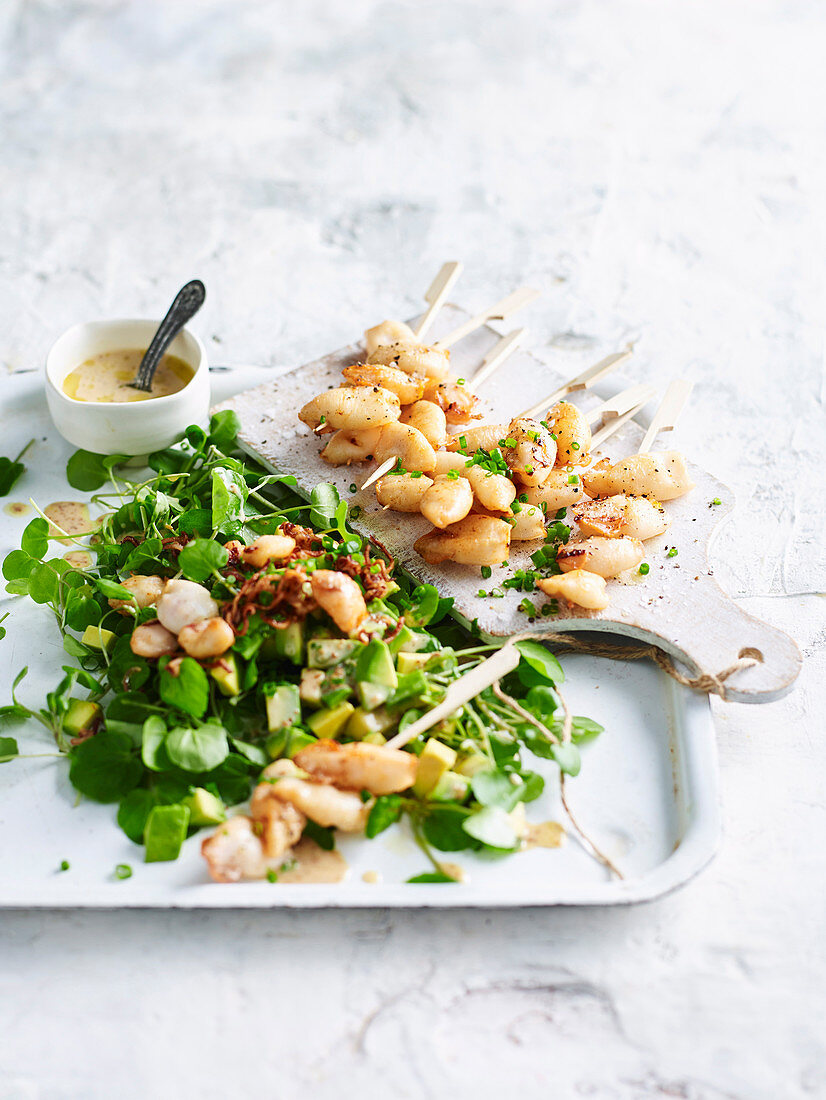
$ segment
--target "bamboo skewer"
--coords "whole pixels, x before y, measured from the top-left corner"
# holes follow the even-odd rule
[[[633,353],[633,345],[629,344],[623,351],[609,355],[565,383],[532,407],[519,414],[522,417],[534,418],[570,393],[588,388],[628,359]]]
[[[601,420],[606,424],[623,415],[632,409],[638,409],[655,397],[657,392],[655,387],[648,385],[640,384],[623,391],[585,413],[586,418],[591,425],[595,424]]]
[[[682,379],[678,379],[671,382],[660,405],[655,414],[639,449],[639,454],[648,453],[656,437],[660,432],[673,430],[693,388],[693,383]]]
[[[387,748],[400,748],[448,716],[459,707],[468,702],[487,687],[517,667],[521,654],[512,642],[508,642],[490,657],[453,682],[448,688],[444,700],[387,742]]]
[[[382,463],[365,481],[361,486],[360,492],[365,490],[393,468],[398,460],[396,456],[391,456]]]
[[[592,451],[596,451],[603,442],[616,432],[625,424],[633,418],[644,406],[647,402],[643,401],[621,415],[609,420],[603,427],[593,434],[591,444]]]
[[[424,296],[424,300],[430,305],[414,331],[417,340],[423,343],[423,337],[430,328],[437,314],[445,302],[453,287],[463,271],[463,264],[459,262],[448,262],[443,264],[436,277]]]
[[[480,366],[470,380],[471,389],[475,390],[493,374],[520,344],[527,330],[524,327],[513,331],[501,338],[487,354],[482,361]]]
[[[436,342],[434,346],[441,349],[447,349],[489,321],[494,320],[503,320],[536,299],[540,292],[528,287],[521,287],[487,309],[471,318],[444,337]]]

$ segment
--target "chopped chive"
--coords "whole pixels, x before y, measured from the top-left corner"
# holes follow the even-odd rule
[[[420,479],[423,475],[422,471],[411,471],[410,474],[411,478],[416,479]]]
[[[517,501],[513,501],[510,506],[511,511],[515,514],[521,513],[522,508],[521,504]]]
[[[555,519],[558,520],[562,520],[566,517],[567,511],[567,507],[562,507],[556,512]]]
[[[458,470],[454,469],[447,470],[447,477],[452,480],[458,480],[460,476]]]
[[[61,862],[58,869],[62,872],[70,870],[70,865],[69,861],[64,859]]]
[[[535,469],[531,466],[526,466],[525,469],[525,473],[528,475],[532,475]]]
[[[715,506],[719,506],[722,502],[720,498],[714,498],[711,503]]]
[[[492,573],[491,567],[484,564],[481,568],[481,575],[483,579],[487,579],[491,577]]]
[[[579,476],[574,474],[570,474],[568,478],[568,484],[575,485],[579,483]]]
[[[459,445],[461,450],[466,450],[467,446],[467,440],[465,435],[459,435]]]
[[[353,493],[357,492],[357,486],[355,483],[351,483],[349,487],[349,492]]]
[[[675,547],[671,547],[668,551],[666,556],[670,558],[677,556],[679,550]]]
[[[464,385],[466,380],[464,378],[460,378],[458,379],[457,380],[457,384],[460,385]]]
[[[649,564],[644,562],[639,567],[638,571],[640,575],[647,575],[649,572]]]
[[[119,864],[115,866],[114,874],[117,880],[125,880],[132,877],[133,871],[130,865],[126,864]]]
[[[268,883],[278,883],[278,875],[273,869],[269,869],[266,876]]]
[[[485,590],[481,588],[479,589],[478,589],[476,594],[478,598],[482,598],[486,596],[487,594]]]

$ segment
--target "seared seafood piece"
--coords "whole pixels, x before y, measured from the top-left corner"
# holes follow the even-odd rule
[[[550,434],[539,422],[526,417],[519,417],[511,421],[502,445],[502,452],[506,462],[514,476],[526,487],[541,486],[548,478],[554,466],[556,458],[556,444]]]
[[[511,531],[510,525],[502,519],[474,514],[443,530],[435,530],[423,536],[415,543],[414,548],[429,564],[438,564],[444,561],[451,561],[466,565],[498,565],[507,559],[510,545]]]
[[[646,540],[662,534],[671,526],[662,504],[649,498],[620,494],[586,502],[575,509],[574,516],[584,536],[596,535],[613,538],[625,536],[642,540]]]
[[[601,575],[579,568],[575,568],[561,575],[544,578],[537,581],[537,587],[551,598],[562,598],[569,602],[590,610],[604,610],[609,604],[609,598],[606,591],[606,581]]]
[[[417,342],[415,334],[409,325],[401,321],[386,320],[365,331],[364,336],[367,355],[369,356],[381,346],[399,343],[410,344],[416,344]]]
[[[593,573],[605,578],[611,578],[626,570],[638,566],[644,557],[644,548],[642,542],[637,539],[624,537],[612,538],[593,536],[580,541],[567,543],[560,548],[557,554],[557,562],[561,569],[565,571],[580,569]]]
[[[556,437],[557,456],[555,465],[562,466],[585,464],[589,462],[592,433],[588,421],[583,413],[578,407],[567,401],[559,401],[551,410],[545,420],[551,433]]]
[[[385,746],[362,742],[342,744],[328,739],[309,744],[295,755],[295,764],[313,777],[326,781],[341,789],[352,791],[367,791],[378,796],[404,791],[412,785],[416,776],[417,758],[414,754]]]
[[[396,394],[377,386],[342,386],[325,391],[303,406],[299,413],[299,419],[313,429],[323,427],[327,430],[344,429],[354,431],[378,427],[397,421],[400,414],[400,401]]]
[[[449,372],[449,352],[439,348],[407,343],[398,343],[391,345],[382,345],[368,356],[368,363],[393,367],[410,374],[440,380],[445,379]]]
[[[423,395],[425,388],[425,379],[388,366],[365,364],[355,364],[345,368],[342,373],[349,383],[355,386],[377,386],[397,395],[401,405],[407,405],[419,400]]]
[[[398,512],[416,513],[420,512],[422,499],[427,491],[433,484],[433,480],[425,475],[414,477],[409,473],[394,475],[389,475],[380,479],[376,484],[376,492],[378,503],[384,507],[388,507]]]
[[[633,455],[612,464],[606,458],[582,474],[585,490],[592,496],[609,496],[620,494],[651,497],[659,501],[666,501],[680,497],[694,488],[685,459],[679,452],[665,451]]]
[[[354,462],[361,462],[372,458],[383,428],[373,428],[356,431],[341,429],[332,434],[320,455],[323,460],[334,466],[348,465]]]

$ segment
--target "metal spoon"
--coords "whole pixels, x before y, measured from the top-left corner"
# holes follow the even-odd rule
[[[140,363],[135,381],[129,384],[133,388],[147,392],[151,390],[152,381],[156,370],[168,346],[189,321],[199,310],[204,302],[206,294],[204,284],[199,280],[192,280],[181,288],[161,323]]]

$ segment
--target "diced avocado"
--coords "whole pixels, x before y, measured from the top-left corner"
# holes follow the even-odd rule
[[[366,635],[370,638],[381,638],[387,630],[387,621],[374,615],[369,615],[358,624],[354,633],[360,637]]]
[[[96,703],[72,698],[68,701],[68,706],[63,719],[63,731],[68,734],[74,736],[80,733],[82,729],[87,729],[101,716],[101,707]]]
[[[394,636],[387,643],[391,653],[395,655],[401,651],[406,650],[412,641],[414,635],[408,626],[403,625]]]
[[[357,643],[348,639],[311,639],[307,645],[307,665],[311,668],[329,668],[339,663],[354,653]]]
[[[372,639],[365,647],[360,654],[356,664],[355,679],[360,682],[367,682],[393,689],[398,686],[398,677],[393,662],[393,657],[386,643],[379,639]]]
[[[113,632],[97,626],[90,625],[86,627],[81,637],[81,642],[86,645],[92,648],[107,651],[111,648],[117,639],[117,637]]]
[[[324,672],[319,669],[302,669],[299,691],[301,701],[311,705],[320,706],[322,697],[322,689],[325,679]]]
[[[278,731],[270,735],[265,742],[265,750],[270,759],[285,757],[290,759],[299,751],[316,740],[315,736],[297,728],[294,727]]]
[[[215,681],[221,693],[225,696],[232,697],[240,694],[240,680],[238,666],[235,656],[230,653],[225,653],[219,660],[217,664],[209,670],[211,676]]]
[[[328,709],[332,709],[348,698],[352,693],[352,689],[350,685],[345,683],[337,687],[333,687],[328,674],[321,691],[321,705]]]
[[[467,796],[470,786],[470,779],[452,770],[448,770],[440,778],[431,792],[429,797],[433,800],[446,802],[451,801],[464,801]]]
[[[432,651],[438,644],[433,636],[426,633],[412,630],[406,626],[409,636],[403,644],[397,648],[399,652],[411,652]]]
[[[427,680],[422,671],[418,670],[414,672],[400,675],[398,686],[388,702],[390,706],[410,705],[416,700],[420,699],[427,694],[428,688]]]
[[[277,656],[287,659],[300,666],[302,664],[304,647],[304,630],[302,622],[294,622],[276,632],[274,639],[274,651]]]
[[[403,651],[396,656],[398,673],[406,674],[425,667],[435,655],[434,653],[415,653]]]
[[[441,778],[456,763],[458,753],[434,738],[430,738],[426,743],[423,753],[419,758],[416,777],[413,787],[414,793],[420,797],[429,796]]]
[[[220,799],[209,791],[201,787],[196,787],[191,794],[182,800],[182,804],[188,808],[190,812],[189,824],[196,827],[222,823],[226,818],[224,806]]]
[[[186,834],[190,818],[190,811],[188,806],[177,804],[152,807],[144,831],[144,842],[146,849],[145,862],[174,861],[178,856]]]
[[[470,778],[478,772],[491,768],[491,761],[484,754],[474,752],[466,756],[463,756],[455,766],[454,770],[461,775]]]
[[[284,684],[271,689],[265,689],[266,708],[268,728],[271,733],[298,724],[301,720],[301,710],[299,692],[298,688],[292,684]]]
[[[307,724],[316,736],[323,739],[333,739],[344,727],[356,708],[349,702],[343,702],[332,709],[318,711],[309,718]]]
[[[366,743],[380,745],[386,744],[386,738],[377,730],[366,735],[362,740]]]
[[[366,740],[370,734],[383,733],[394,725],[394,718],[383,708],[368,711],[362,708],[357,708],[350,717],[346,729],[346,734],[356,740]]]
[[[368,711],[380,706],[385,703],[392,693],[393,689],[387,686],[363,681],[359,681],[356,685],[356,690],[361,706]]]

